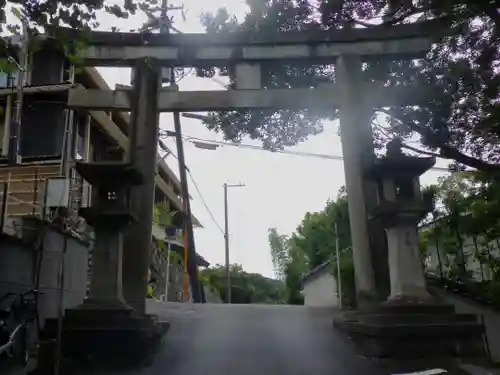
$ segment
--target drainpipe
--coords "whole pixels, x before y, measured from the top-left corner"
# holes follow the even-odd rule
[[[5,113],[4,124],[4,132],[2,142],[2,156],[7,157],[8,157],[9,153],[9,144],[11,128],[12,118],[12,95],[8,95],[6,99]]]

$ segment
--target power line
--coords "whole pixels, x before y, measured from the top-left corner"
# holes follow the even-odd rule
[[[237,143],[225,142],[210,140],[184,135],[183,138],[188,141],[192,140],[202,142],[223,146],[229,146],[243,148],[265,151],[273,153],[285,154],[289,155],[298,156],[320,158],[324,159],[337,160],[341,160],[345,159],[341,156],[325,154],[312,153],[296,151],[284,150],[270,150],[265,148],[261,146],[252,145]],[[433,167],[432,170],[450,171],[445,167]]]
[[[212,220],[216,225],[219,230],[224,234],[224,232],[221,227],[218,223],[208,205],[205,200],[201,191],[190,170],[187,166],[184,166],[201,200],[206,210],[210,216]],[[164,151],[168,152],[168,155],[172,155],[175,159],[179,158],[167,147],[161,142],[161,147]]]
[[[224,232],[222,228],[218,223],[209,207],[204,198],[190,170],[186,167],[186,171],[187,171],[194,186],[197,191],[206,210],[209,214],[212,220],[215,224],[222,234],[224,234]]]

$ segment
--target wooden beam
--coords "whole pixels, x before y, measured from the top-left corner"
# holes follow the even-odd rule
[[[211,35],[205,34],[171,34],[167,35],[155,34],[103,32],[92,32],[84,36],[89,46],[83,54],[88,65],[103,66],[131,66],[136,59],[149,56],[157,58],[166,65],[190,66],[224,65],[236,62],[272,60],[307,60],[312,63],[330,61],[341,54],[353,52],[362,56],[385,55],[409,55],[406,57],[418,57],[427,53],[433,40],[452,31],[439,20],[434,20],[394,26],[381,25],[368,28],[360,28],[337,30],[313,30],[300,32],[262,33],[235,32]],[[64,28],[52,29],[51,35],[63,34],[71,38],[78,38],[78,31]]]
[[[160,111],[164,112],[177,111],[187,111],[191,112],[265,108],[272,109],[302,109],[306,108],[315,109],[325,109],[339,107],[343,93],[335,84],[317,87],[316,89],[292,89],[256,90],[199,91],[160,92]],[[427,88],[406,86],[398,87],[385,87],[381,84],[367,84],[363,91],[363,95],[369,103],[365,103],[375,107],[390,104],[399,105],[414,105],[425,103],[433,91]],[[69,92],[68,103],[69,108],[80,108],[109,111],[115,110],[124,111],[131,111],[131,106],[127,94],[121,91],[103,90],[88,90],[76,89]]]

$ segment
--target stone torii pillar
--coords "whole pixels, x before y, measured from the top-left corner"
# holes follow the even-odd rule
[[[351,231],[358,308],[363,309],[373,306],[376,302],[376,289],[371,254],[368,228],[364,170],[366,163],[365,156],[371,157],[373,150],[372,135],[369,120],[369,103],[365,102],[360,78],[361,72],[361,60],[359,56],[353,55],[341,55],[337,60],[335,67],[336,75],[336,81],[340,87],[342,94],[340,109],[340,123],[345,175],[347,191],[348,207]]]
[[[341,55],[335,63],[336,79],[342,91],[342,102],[340,106],[340,123],[344,160],[344,168],[348,193],[350,223],[352,232],[357,234],[353,238],[353,253],[355,269],[361,270],[356,274],[356,284],[361,286],[358,290],[358,302],[364,305],[383,301],[388,295],[390,286],[385,235],[385,230],[376,223],[369,220],[367,213],[373,208],[377,201],[377,184],[366,176],[365,172],[371,165],[375,157],[371,120],[374,110],[370,100],[370,92],[362,83],[362,60],[360,55]],[[357,197],[352,197],[355,190]],[[366,224],[362,224],[364,216]],[[363,191],[357,191],[362,186]]]
[[[143,185],[131,187],[129,194],[129,204],[131,212],[136,216],[137,220],[128,227],[125,233],[123,255],[123,294],[126,301],[131,306],[139,313],[145,314],[145,301],[148,281],[148,274],[150,263],[153,212],[158,141],[159,133],[159,120],[158,97],[161,85],[161,67],[156,59],[148,57],[138,60],[135,67],[135,75],[133,89],[130,94],[131,106],[131,129],[129,158],[132,165],[144,175]]]

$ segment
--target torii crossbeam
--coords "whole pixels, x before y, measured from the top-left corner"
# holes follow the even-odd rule
[[[93,32],[83,37],[88,45],[84,52],[85,64],[95,66],[133,66],[139,57],[154,57],[166,66],[197,66],[201,67],[275,60],[302,61],[313,63],[330,62],[341,54],[354,54],[362,56],[391,56],[422,57],[428,52],[432,41],[449,32],[439,20],[428,21],[402,25],[396,27],[386,26],[353,29],[271,33],[260,34],[244,32],[224,33],[216,35],[200,34],[150,34],[103,32]],[[78,37],[78,30],[59,28],[50,33],[56,35],[62,33],[72,39]]]

